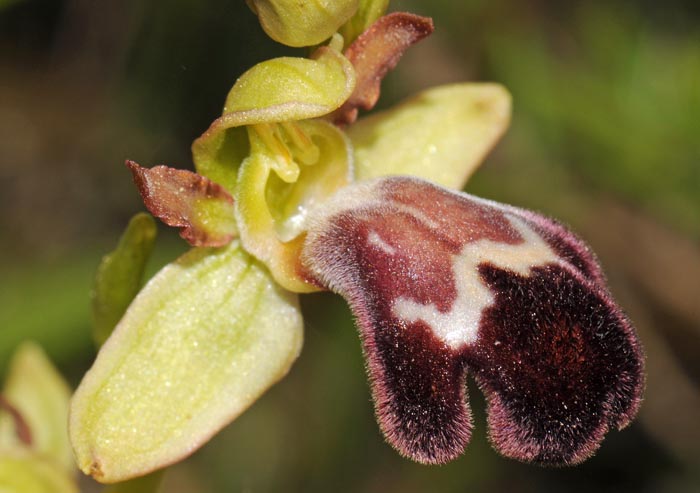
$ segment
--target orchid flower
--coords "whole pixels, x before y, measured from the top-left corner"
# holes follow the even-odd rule
[[[496,450],[511,458],[545,464],[574,464],[592,455],[609,429],[625,427],[637,413],[643,386],[643,357],[633,327],[612,299],[595,257],[584,243],[560,224],[536,213],[473,197],[458,191],[508,126],[510,95],[498,84],[456,84],[428,90],[389,110],[358,119],[358,110],[369,110],[378,99],[380,79],[396,64],[403,51],[432,31],[431,20],[402,12],[381,17],[386,1],[333,2],[330,10],[309,3],[252,0],[251,5],[272,38],[292,46],[320,45],[309,58],[280,58],[262,62],[243,74],[231,89],[222,114],[192,146],[196,173],[162,166],[149,169],[127,162],[148,210],[167,224],[179,228],[193,249],[155,275],[136,296],[75,393],[70,418],[70,434],[80,469],[101,481],[113,482],[144,474],[185,458],[252,404],[268,388],[285,375],[301,350],[303,323],[297,300],[300,293],[329,289],[346,298],[355,316],[363,344],[379,424],[388,442],[406,457],[428,464],[449,462],[465,450],[472,426],[464,383],[470,372],[487,396],[490,436]]]

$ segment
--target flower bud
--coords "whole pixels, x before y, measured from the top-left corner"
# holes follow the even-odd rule
[[[261,25],[267,34],[273,39],[283,44],[294,47],[312,46],[321,43],[332,36],[347,20],[351,18],[358,8],[358,0],[249,0],[248,4],[258,16]]]

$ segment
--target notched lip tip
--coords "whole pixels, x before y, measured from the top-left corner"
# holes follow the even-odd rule
[[[102,466],[101,462],[97,459],[93,458],[91,462],[84,468],[82,468],[83,472],[88,475],[93,477],[96,480],[102,482],[105,476]]]

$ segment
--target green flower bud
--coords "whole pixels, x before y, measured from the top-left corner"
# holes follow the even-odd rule
[[[248,4],[258,16],[262,27],[271,38],[285,45],[296,47],[311,46],[319,44],[332,36],[347,20],[351,18],[358,8],[359,0],[248,0]]]

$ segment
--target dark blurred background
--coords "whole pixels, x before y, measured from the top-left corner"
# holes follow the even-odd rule
[[[434,17],[436,34],[411,50],[384,83],[383,107],[431,85],[465,80],[502,82],[514,94],[514,116],[510,130],[466,188],[471,193],[540,211],[565,221],[589,241],[604,265],[614,293],[637,327],[648,357],[646,398],[637,421],[624,432],[611,432],[595,457],[576,468],[546,469],[503,459],[487,445],[483,398],[475,387],[469,387],[475,416],[475,434],[464,457],[444,467],[424,467],[403,459],[383,442],[374,419],[358,338],[343,300],[329,295],[304,296],[303,305],[307,324],[305,349],[290,375],[193,457],[167,472],[164,492],[417,492],[542,491],[665,492],[700,491],[700,3],[693,1],[618,1],[417,0],[392,2],[391,7]],[[89,330],[88,294],[99,257],[112,248],[130,216],[142,208],[123,161],[128,157],[146,165],[191,166],[190,144],[220,112],[226,93],[238,75],[258,61],[284,54],[304,54],[269,41],[242,0],[0,0],[0,372],[13,348],[26,337],[40,341],[75,387],[94,356]],[[172,232],[161,229],[153,271],[185,248]],[[83,481],[85,491],[98,491],[94,482]]]

